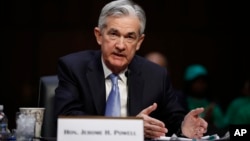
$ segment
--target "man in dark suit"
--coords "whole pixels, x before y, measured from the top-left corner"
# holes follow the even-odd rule
[[[70,54],[59,59],[58,66],[58,72],[59,84],[56,90],[55,101],[55,107],[56,115],[105,115],[105,109],[111,88],[111,82],[108,75],[113,74],[118,77],[118,84],[120,96],[120,116],[134,116],[141,117],[144,121],[144,134],[145,138],[156,138],[174,133],[181,133],[185,136],[191,138],[201,138],[206,131],[208,123],[198,116],[205,109],[199,108],[193,110],[186,114],[179,104],[176,97],[173,93],[172,88],[165,69],[148,61],[141,57],[135,55],[136,51],[140,49],[141,44],[144,39],[144,32],[146,20],[144,11],[140,6],[129,0],[117,0],[109,3],[103,7],[99,19],[98,26],[94,30],[97,42],[101,47],[101,51],[86,51]]]

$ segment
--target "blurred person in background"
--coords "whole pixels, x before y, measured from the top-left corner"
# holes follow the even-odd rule
[[[155,63],[163,67],[168,68],[168,62],[167,57],[163,54],[157,51],[153,51],[148,53],[145,55],[146,60],[147,59],[150,60],[150,61]]]
[[[169,77],[171,77],[170,74],[171,74],[169,70],[169,65],[168,60],[166,56],[167,55],[165,55],[158,51],[152,51],[148,53],[145,56],[145,58],[152,62],[157,64],[167,69],[167,73]],[[186,111],[187,112],[189,111],[187,101],[187,96],[180,90],[174,88],[175,93],[177,96],[181,104]]]
[[[249,76],[245,76],[239,83],[240,85],[238,92],[239,95],[233,100],[231,102],[228,107],[226,112],[225,123],[227,127],[231,124],[235,124],[233,125],[240,124],[250,124],[250,81]]]
[[[203,107],[206,109],[205,110],[200,116],[204,118],[209,124],[208,133],[212,134],[217,133],[219,133],[219,130],[224,128],[224,114],[220,106],[211,98],[210,83],[207,69],[202,65],[200,64],[192,64],[187,67],[185,71],[184,77],[184,81],[183,92],[187,95],[187,99],[188,109],[190,110],[197,107]],[[223,135],[224,131],[221,131],[222,133]]]

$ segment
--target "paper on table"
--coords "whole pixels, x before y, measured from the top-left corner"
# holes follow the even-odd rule
[[[170,141],[174,140],[187,141],[196,141],[196,139],[187,138],[181,137],[177,137],[175,134],[170,137],[164,136],[160,136],[162,137],[155,139],[157,140],[161,140],[168,141],[172,140]],[[199,141],[206,140],[207,141],[220,139],[220,137],[216,134],[212,135],[203,136]]]

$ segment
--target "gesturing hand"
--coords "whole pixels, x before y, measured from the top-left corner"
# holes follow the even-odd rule
[[[186,137],[199,139],[204,135],[202,134],[206,133],[208,124],[207,123],[205,120],[199,117],[199,114],[203,112],[204,110],[204,108],[197,108],[193,110],[192,110],[186,115],[182,124],[182,132]]]
[[[165,129],[165,124],[162,122],[156,119],[149,116],[150,113],[154,111],[157,107],[157,105],[155,102],[154,104],[146,108],[139,113],[136,117],[140,117],[143,118],[144,122],[144,136],[148,138],[157,138],[161,136],[165,136],[165,133],[169,132],[168,131],[166,127]]]

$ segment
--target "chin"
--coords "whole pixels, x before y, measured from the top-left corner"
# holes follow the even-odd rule
[[[120,67],[121,67],[125,65],[126,63],[125,64],[123,60],[119,60],[115,59],[117,60],[113,60],[111,64],[113,65],[111,66]]]
[[[114,69],[114,70],[119,71],[121,71],[127,67],[125,65],[117,64],[112,64],[112,65]]]

